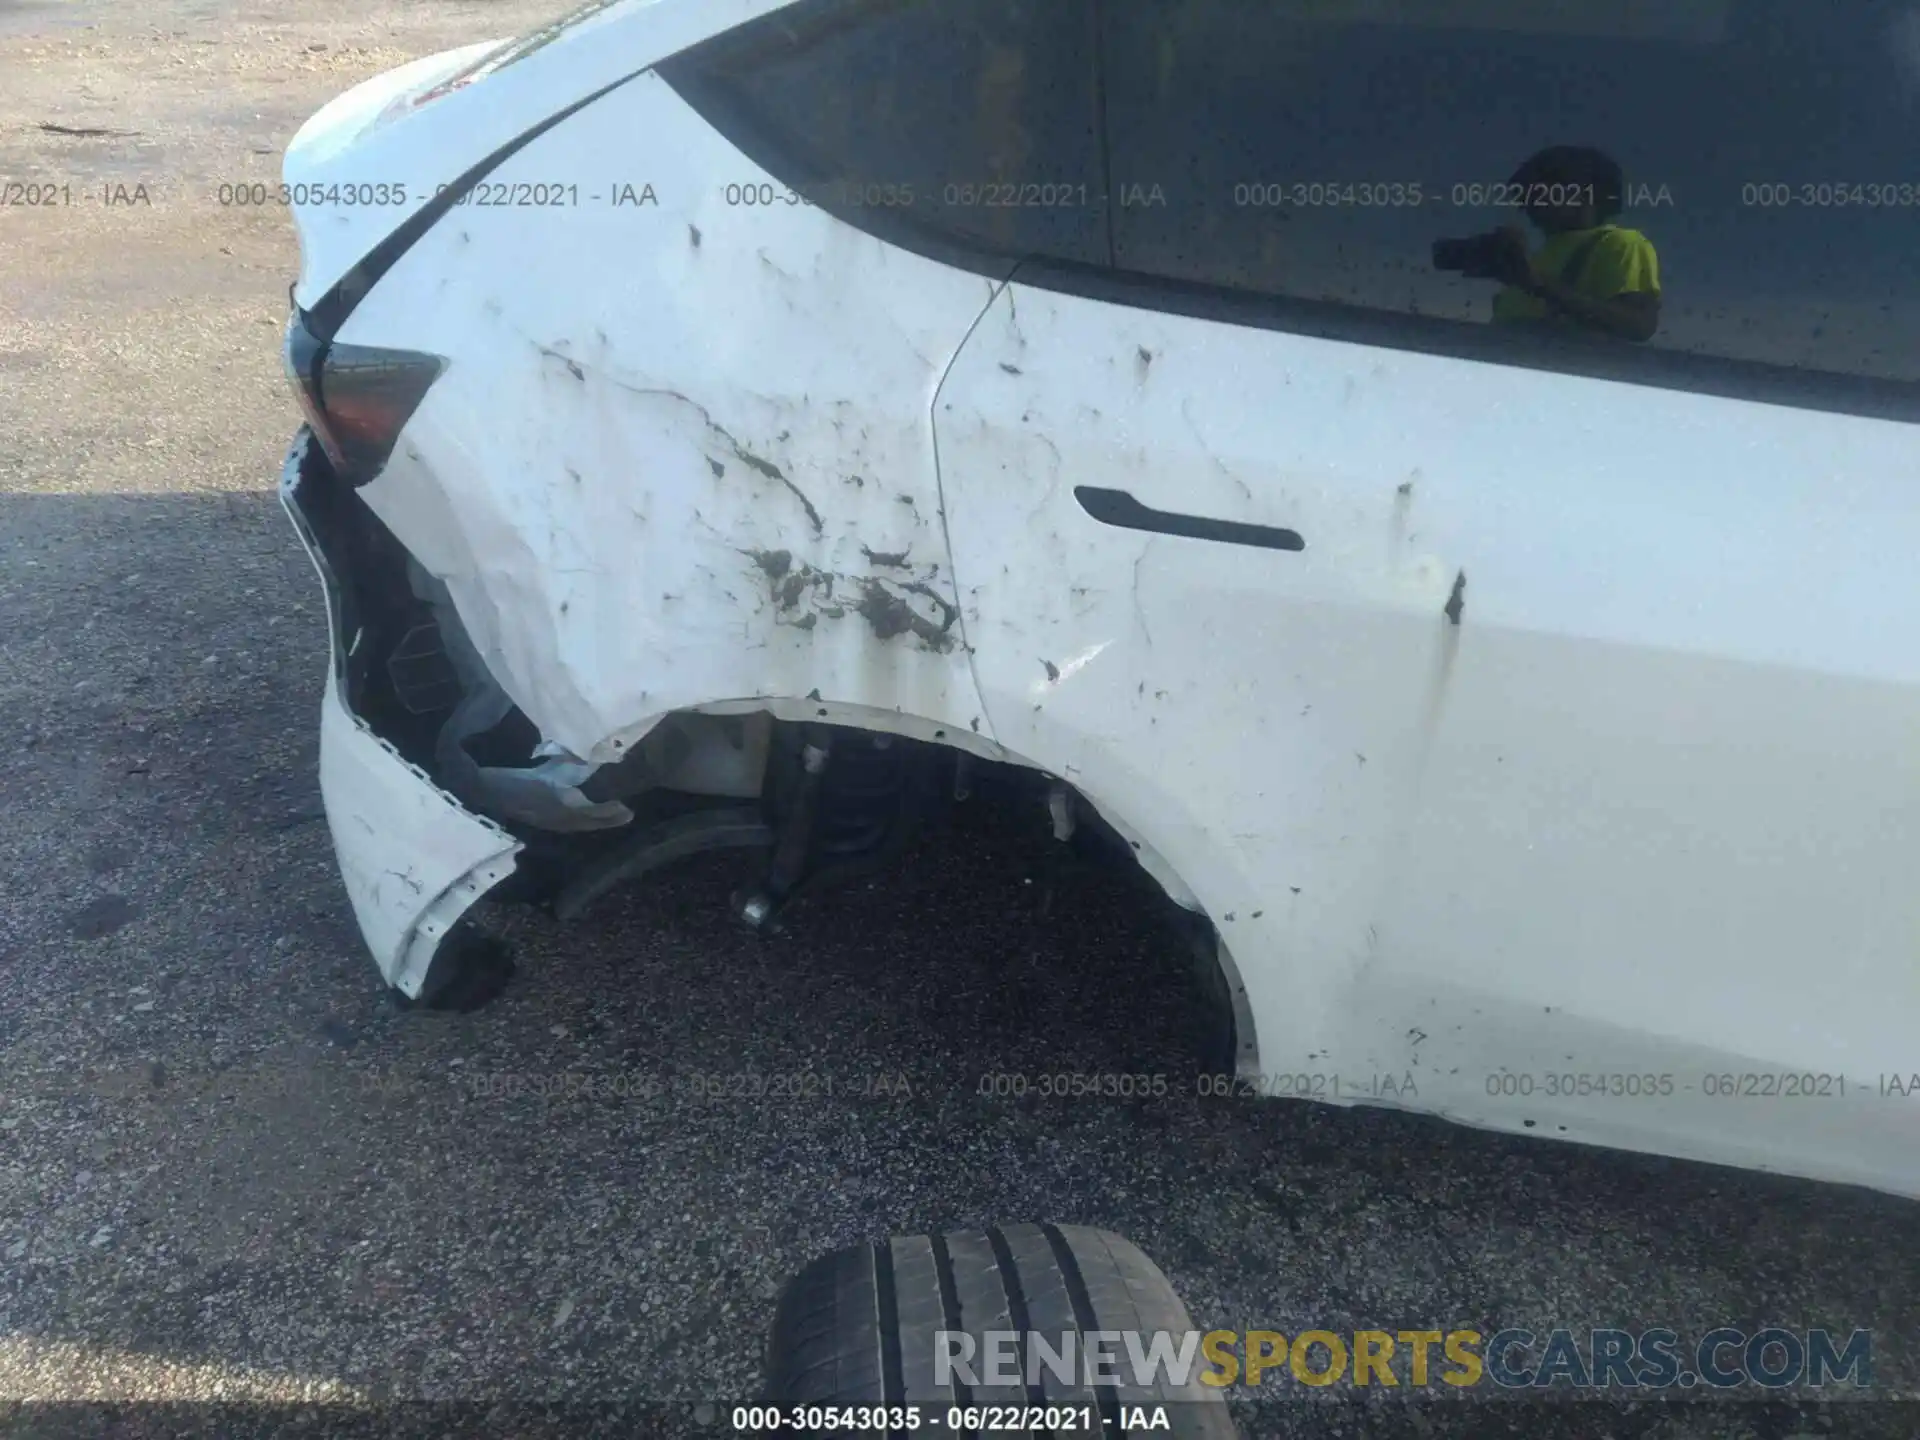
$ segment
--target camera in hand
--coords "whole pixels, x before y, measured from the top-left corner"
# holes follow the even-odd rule
[[[1498,230],[1469,237],[1437,240],[1432,245],[1433,265],[1437,270],[1455,272],[1472,279],[1502,279],[1510,243]]]

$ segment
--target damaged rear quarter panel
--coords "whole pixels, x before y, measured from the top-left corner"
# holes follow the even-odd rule
[[[340,339],[430,351],[450,361],[381,475],[361,493],[405,545],[448,585],[471,636],[499,682],[548,738],[587,758],[613,759],[664,712],[743,697],[810,695],[984,732],[947,551],[929,409],[947,364],[992,296],[992,282],[885,245],[808,206],[730,206],[728,185],[778,185],[714,132],[663,83],[647,74],[564,122],[502,168],[494,180],[577,187],[578,203],[541,208],[461,207],[420,240],[350,318]]]

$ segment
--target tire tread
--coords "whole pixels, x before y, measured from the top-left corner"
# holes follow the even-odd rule
[[[1043,1364],[1030,1386],[989,1386],[983,1374],[987,1332],[1035,1332],[1053,1351],[1064,1334],[1079,1336],[1094,1330],[1185,1333],[1195,1326],[1167,1278],[1137,1246],[1112,1232],[1076,1225],[1011,1224],[987,1229],[893,1238],[881,1244],[851,1247],[812,1261],[791,1282],[779,1301],[768,1347],[766,1401],[781,1405],[919,1405],[927,1422],[920,1436],[946,1436],[945,1413],[950,1406],[1005,1404],[1092,1406],[1105,1436],[1120,1436],[1123,1407],[1167,1405],[1173,1435],[1184,1440],[1233,1440],[1237,1433],[1220,1391],[1196,1383],[1136,1385],[1124,1364],[1116,1381],[1086,1384],[1079,1373],[1064,1379]],[[976,1386],[957,1375],[934,1383],[935,1335],[942,1330],[972,1336]]]

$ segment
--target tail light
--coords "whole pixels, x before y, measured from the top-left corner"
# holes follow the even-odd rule
[[[355,489],[371,481],[384,467],[402,430],[445,365],[443,358],[416,352],[320,341],[308,328],[305,316],[296,308],[289,322],[284,353],[285,367],[300,407],[338,475]]]

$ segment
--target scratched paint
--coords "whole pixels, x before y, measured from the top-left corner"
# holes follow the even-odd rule
[[[403,543],[445,584],[488,669],[546,737],[588,760],[614,760],[665,714],[725,697],[822,693],[831,701],[903,712],[940,725],[966,726],[984,714],[971,674],[926,411],[928,399],[992,291],[978,280],[856,234],[815,209],[768,219],[725,207],[705,178],[742,163],[665,85],[648,76],[605,97],[603,122],[633,133],[689,133],[652,167],[661,209],[642,217],[582,207],[561,227],[532,212],[507,213],[456,247],[452,232],[430,231],[347,323],[343,340],[409,344],[453,359],[408,426],[406,447],[362,494]],[[501,181],[592,170],[596,131],[561,126],[500,172]],[[567,287],[500,287],[534,237]],[[635,270],[650,270],[659,283],[631,284]]]

